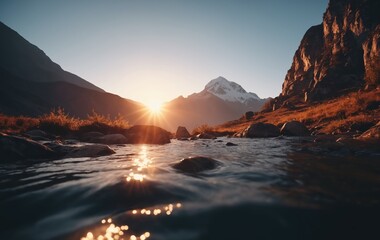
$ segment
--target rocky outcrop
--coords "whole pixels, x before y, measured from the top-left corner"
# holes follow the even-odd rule
[[[238,135],[239,137],[254,138],[259,138],[276,137],[280,135],[280,129],[274,125],[273,124],[263,123],[259,122],[251,125]]]
[[[187,129],[185,128],[187,127],[179,126],[177,129],[175,136],[177,139],[190,138],[191,136]]]
[[[134,144],[163,144],[170,143],[171,133],[159,127],[154,126],[150,125],[136,125],[127,130],[126,134],[125,134],[127,138],[127,143]]]
[[[41,144],[33,140],[17,136],[11,136],[6,134],[0,133],[0,155],[2,160],[9,161],[13,160],[36,159],[45,159],[52,158],[56,156],[55,152],[48,147]]]
[[[227,142],[226,145],[227,146],[239,146],[236,144],[231,142]]]
[[[300,122],[296,121],[292,121],[285,123],[282,127],[280,131],[281,134],[287,136],[310,136],[310,132],[305,126],[305,125]]]
[[[326,99],[340,95],[345,92],[355,90],[365,85],[378,85],[380,82],[379,74],[380,66],[380,47],[379,43],[380,35],[380,16],[377,10],[380,9],[380,1],[376,0],[330,0],[329,5],[324,15],[322,24],[312,27],[307,31],[302,40],[299,47],[294,56],[292,65],[285,78],[280,96],[272,100],[267,108],[275,110],[280,107],[286,102],[317,101]]]
[[[188,173],[195,173],[207,170],[211,170],[216,168],[216,167],[220,165],[220,162],[211,158],[198,156],[199,157],[191,157],[183,159],[177,163],[175,163],[172,167],[175,169]]]

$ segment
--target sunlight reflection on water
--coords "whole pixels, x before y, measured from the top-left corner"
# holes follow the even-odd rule
[[[151,235],[150,231],[146,231],[142,233],[137,233],[132,230],[129,225],[121,225],[119,226],[114,223],[111,217],[107,219],[103,219],[99,222],[102,223],[96,227],[93,231],[88,232],[85,236],[80,238],[80,240],[134,240],[143,240],[148,239]],[[136,217],[140,215],[141,216],[149,216],[153,217],[159,215],[163,215],[170,216],[174,210],[182,207],[182,203],[169,203],[171,204],[157,206],[149,208],[137,209],[130,211],[126,212],[126,216],[132,216]],[[134,220],[129,218],[131,222]]]
[[[290,221],[294,229],[300,225],[291,215],[273,216],[272,207],[278,206],[311,208],[322,207],[332,203],[379,205],[378,191],[380,171],[378,159],[353,159],[336,158],[296,152],[300,141],[298,138],[254,139],[233,139],[221,138],[217,141],[212,140],[182,141],[173,140],[171,144],[163,145],[135,145],[111,146],[117,153],[113,155],[94,158],[67,159],[38,163],[0,165],[0,214],[4,220],[0,226],[0,239],[24,239],[39,240],[62,239],[104,239],[153,239],[171,240],[210,239],[214,238],[243,239],[224,234],[229,231],[244,236],[250,236],[252,228],[246,224],[255,222],[258,234],[262,232],[268,233],[266,226],[270,226],[279,219]],[[173,163],[190,156],[203,156],[212,158],[221,162],[221,167],[191,175],[181,173],[172,168]],[[227,140],[237,144],[236,148],[225,147]],[[243,221],[244,217],[248,217],[250,221]],[[282,220],[277,226],[283,227]]]
[[[131,172],[126,176],[126,180],[127,182],[134,181],[132,180],[142,182],[146,176],[147,175],[140,173],[146,170],[147,170],[151,163],[152,162],[150,158],[148,158],[147,150],[147,146],[143,145],[142,147],[141,145],[141,149],[137,158],[133,158],[132,160],[132,164],[133,168],[129,170]]]
[[[145,232],[139,236],[138,236],[131,234],[129,235],[125,232],[129,230],[129,226],[127,225],[116,226],[112,221],[110,218],[107,222],[104,218],[101,222],[102,224],[110,223],[109,225],[107,224],[108,226],[105,230],[104,234],[99,234],[101,235],[95,236],[92,232],[88,232],[85,237],[82,237],[81,240],[123,240],[127,239],[134,240],[141,239],[139,240],[144,240],[150,237],[151,236],[150,232]],[[104,226],[101,226],[102,229],[104,229]]]
[[[127,225],[122,225],[118,226],[114,223],[113,223],[111,218],[106,219],[102,219],[101,224],[92,231],[87,233],[83,238],[82,236],[80,240],[143,240],[148,239],[152,234],[148,231],[137,234]],[[125,177],[126,181],[129,182],[135,181],[136,182],[143,182],[146,177],[148,170],[151,166],[152,162],[152,158],[149,158],[147,149],[147,145],[142,145],[137,157],[132,158],[132,168],[128,170],[129,172]],[[140,209],[136,209],[126,212],[126,215],[141,216],[153,216],[163,215],[170,216],[174,210],[182,207],[182,204],[178,202],[179,203],[171,203],[166,205],[162,205],[154,207],[144,208]]]

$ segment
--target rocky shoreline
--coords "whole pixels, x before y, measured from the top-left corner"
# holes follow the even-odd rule
[[[247,138],[265,138],[292,137],[309,137],[298,146],[300,151],[318,154],[322,153],[327,154],[362,154],[367,153],[371,155],[375,154],[380,154],[380,122],[366,131],[359,135],[347,134],[349,135],[323,135],[311,136],[310,132],[301,122],[291,121],[286,123],[280,128],[272,124],[264,123],[258,123],[252,124],[241,132],[230,135],[214,132],[204,132],[194,136],[189,133],[185,127],[178,127],[177,132],[172,134],[165,130],[156,126],[142,125],[133,126],[122,133],[105,134],[101,132],[87,132],[75,135],[73,134],[68,137],[57,136],[38,129],[28,131],[23,133],[13,134],[0,133],[0,155],[3,161],[26,160],[43,160],[84,157],[96,157],[114,154],[115,152],[108,145],[135,144],[165,144],[170,143],[173,138],[180,140],[215,139],[221,136]],[[233,142],[227,142],[225,146],[237,146]]]
[[[69,158],[88,157],[95,157],[114,154],[115,152],[107,145],[124,144],[165,144],[170,143],[171,133],[159,127],[146,125],[136,125],[121,133],[106,134],[101,132],[88,132],[81,134],[76,134],[72,133],[65,136],[57,136],[38,129],[31,130],[23,133],[13,134],[0,133],[0,153],[1,159],[5,161],[22,160],[43,160]]]

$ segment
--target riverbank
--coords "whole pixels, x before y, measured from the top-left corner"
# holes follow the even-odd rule
[[[300,103],[296,105],[286,104],[275,110],[269,109],[256,113],[251,117],[242,116],[240,119],[231,121],[211,129],[216,132],[238,132],[242,131],[252,124],[260,122],[273,124],[280,127],[287,122],[295,120],[301,122],[310,130],[312,135],[337,135],[341,134],[350,135],[360,134],[366,131],[380,121],[380,88],[371,90],[354,92],[335,99],[321,102],[317,102],[312,104]]]

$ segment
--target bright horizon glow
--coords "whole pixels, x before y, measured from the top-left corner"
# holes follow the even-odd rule
[[[328,0],[297,0],[283,1],[279,0],[259,1],[202,0],[182,1],[163,0],[157,1],[136,0],[122,1],[76,1],[72,0],[62,1],[40,0],[27,1],[1,0],[0,5],[0,20],[42,50],[65,70],[74,73],[108,92],[146,104],[153,101],[167,102],[181,95],[185,96],[202,90],[207,83],[218,76],[222,76],[241,85],[246,91],[256,93],[261,98],[278,96],[287,71],[291,66],[293,56],[305,32],[312,26],[321,23]]]
[[[151,101],[144,105],[147,107],[151,114],[157,115],[161,114],[162,108],[162,106],[163,104],[157,101],[153,101],[153,102]]]

